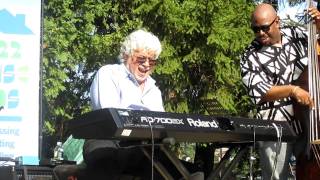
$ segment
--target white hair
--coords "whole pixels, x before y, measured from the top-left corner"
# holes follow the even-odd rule
[[[155,59],[157,59],[162,51],[161,44],[158,38],[153,34],[149,32],[147,32],[143,30],[136,30],[128,35],[121,45],[119,58],[121,62],[125,61],[124,56],[126,55],[131,56],[134,51],[135,50],[140,49],[150,51],[148,50],[155,51]]]

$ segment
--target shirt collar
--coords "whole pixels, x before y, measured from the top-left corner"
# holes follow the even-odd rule
[[[121,62],[121,65],[124,70],[123,73],[124,71],[124,76],[128,78],[135,84],[138,86],[139,84],[134,76],[128,69],[123,62],[122,64]],[[154,85],[155,84],[155,80],[150,76],[148,76],[145,83],[145,88],[147,88],[151,85]]]

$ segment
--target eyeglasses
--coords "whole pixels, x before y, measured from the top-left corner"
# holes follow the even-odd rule
[[[262,29],[263,32],[267,32],[271,29],[270,28],[275,21],[276,21],[277,17],[268,25],[256,26],[251,26],[251,30],[252,29],[254,33],[259,33]]]
[[[156,65],[157,64],[157,60],[143,56],[136,56],[136,62],[140,65],[145,64],[145,63],[148,59],[149,66],[152,67]]]

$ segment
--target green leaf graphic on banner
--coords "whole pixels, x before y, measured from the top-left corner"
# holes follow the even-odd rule
[[[6,94],[4,90],[0,90],[0,106],[5,106],[6,102]]]
[[[27,66],[22,66],[18,68],[18,72],[19,76],[18,79],[24,83],[27,83],[29,78],[28,78],[27,74],[29,71],[29,67]]]
[[[15,49],[14,50],[12,57],[14,59],[19,59],[21,57],[20,48],[21,47],[19,43],[15,41],[12,41],[11,44],[11,48]]]
[[[4,59],[8,57],[7,46],[6,42],[2,40],[0,40],[0,59]]]

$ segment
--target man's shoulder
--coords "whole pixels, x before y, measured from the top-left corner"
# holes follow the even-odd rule
[[[99,70],[100,75],[101,73],[106,74],[123,74],[125,72],[124,67],[122,64],[109,64],[102,66]]]
[[[118,70],[123,66],[120,64],[107,64],[101,67],[100,68],[99,70]]]
[[[263,46],[255,39],[245,48],[243,55],[244,56],[249,56],[249,55],[254,53],[260,50]]]
[[[281,33],[284,35],[294,38],[305,38],[306,36],[306,29],[302,27],[296,26],[283,26],[285,27],[281,27]]]
[[[305,32],[307,30],[303,27],[297,26],[287,25],[281,26],[281,31],[292,31],[290,32],[294,31],[293,32],[297,31],[301,32]]]

